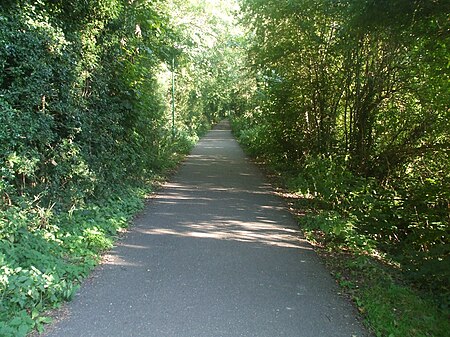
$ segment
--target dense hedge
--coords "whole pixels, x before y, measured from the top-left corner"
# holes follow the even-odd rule
[[[17,203],[17,197],[28,195],[38,198],[42,203],[61,201],[58,205],[73,205],[107,184],[121,181],[125,178],[139,176],[157,164],[158,156],[164,149],[164,124],[162,100],[155,77],[161,60],[149,50],[166,42],[154,33],[154,26],[166,23],[149,4],[143,8],[120,1],[84,1],[72,6],[65,2],[22,1],[2,7],[0,38],[3,47],[0,52],[0,104],[2,108],[0,137],[1,141],[0,158],[2,170],[2,203]],[[153,23],[139,21],[143,11],[153,19]]]

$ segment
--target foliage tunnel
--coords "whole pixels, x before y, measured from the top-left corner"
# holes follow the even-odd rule
[[[378,249],[421,287],[449,297],[450,145],[449,2],[444,0],[187,0],[91,0],[75,1],[53,0],[1,0],[0,11],[0,336],[23,336],[46,321],[41,312],[72,296],[78,282],[89,272],[101,251],[111,246],[111,239],[139,207],[143,185],[175,163],[178,154],[187,152],[203,132],[222,117],[230,117],[236,135],[249,151],[279,169],[288,178],[291,189],[305,200],[320,205],[314,215],[319,227],[329,229],[334,239],[365,250]],[[355,231],[359,240],[349,242],[342,233]]]

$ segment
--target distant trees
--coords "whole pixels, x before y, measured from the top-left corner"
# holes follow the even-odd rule
[[[244,38],[241,31],[234,23],[233,12],[239,9],[234,1],[224,1],[174,0],[170,10],[173,18],[173,23],[179,33],[180,38],[177,43],[177,47],[180,53],[176,60],[177,104],[180,109],[177,116],[179,122],[183,125],[200,127],[209,120],[216,120],[225,115],[236,106],[240,96],[235,93],[240,87],[241,69],[244,65],[244,54],[245,50],[241,43]]]

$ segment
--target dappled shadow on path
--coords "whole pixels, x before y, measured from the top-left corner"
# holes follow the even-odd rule
[[[205,243],[205,241],[230,242],[253,245],[251,247],[276,247],[282,249],[300,249],[306,251],[312,251],[311,247],[299,233],[296,221],[287,210],[281,199],[276,195],[257,168],[249,162],[238,145],[232,138],[229,128],[226,123],[217,125],[215,130],[204,137],[184,163],[176,177],[155,196],[147,210],[147,214],[142,214],[136,221],[131,235],[134,246],[147,247],[154,245],[175,244],[173,240],[188,240],[194,245]]]
[[[105,257],[104,264],[128,267],[139,267],[139,262],[133,259],[128,260],[131,251],[153,250],[165,246],[182,246],[186,244],[175,240],[188,240],[190,245],[201,245],[211,241],[226,242],[232,242],[249,245],[253,248],[273,247],[280,249],[298,249],[312,252],[312,248],[301,235],[296,226],[296,222],[288,212],[280,199],[274,195],[272,191],[264,185],[252,191],[235,187],[225,187],[204,182],[200,185],[195,185],[176,183],[170,183],[152,200],[147,212],[136,219],[135,226],[126,239],[119,243],[119,250],[115,249]]]
[[[251,191],[235,188],[226,188],[218,186],[211,186],[205,189],[205,186],[194,186],[175,184],[170,184],[165,192],[156,197],[155,204],[160,206],[152,208],[156,211],[151,218],[158,221],[147,223],[143,226],[139,226],[136,230],[141,233],[151,235],[171,235],[180,237],[203,238],[244,242],[290,248],[298,248],[311,250],[311,248],[300,235],[293,220],[285,210],[282,204],[272,196],[270,191],[264,188]],[[160,222],[160,226],[154,225]]]

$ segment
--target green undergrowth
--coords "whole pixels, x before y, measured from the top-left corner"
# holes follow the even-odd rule
[[[52,321],[46,314],[49,310],[56,309],[65,301],[71,300],[82,282],[100,261],[103,253],[113,247],[114,242],[128,226],[133,217],[143,208],[146,197],[177,169],[179,164],[196,143],[198,137],[190,139],[178,136],[172,146],[172,150],[161,157],[157,170],[146,177],[131,177],[120,184],[99,185],[95,195],[81,199],[71,207],[56,203],[46,206],[40,204],[40,200],[26,195],[15,199],[16,203],[0,209],[0,337],[16,337],[25,336],[33,330],[43,331],[44,325]]]
[[[88,200],[81,206],[64,211],[57,211],[50,207],[42,208],[31,202],[16,206],[11,206],[0,212],[0,337],[16,337],[25,336],[32,330],[42,331],[45,324],[51,322],[51,318],[44,315],[48,310],[59,308],[64,301],[71,300],[83,280],[100,261],[102,253],[111,248],[121,232],[127,228],[133,216],[143,208],[145,199],[164,178],[173,172],[193,145],[182,148],[165,161],[163,168],[164,174],[154,175],[145,181],[124,184],[113,189],[104,189],[103,196]]]
[[[403,269],[401,264],[378,248],[376,241],[372,236],[359,232],[356,219],[349,216],[346,217],[334,210],[329,210],[324,202],[309,195],[301,195],[297,193],[296,198],[292,202],[294,207],[298,212],[298,220],[301,229],[309,241],[315,245],[317,251],[322,257],[344,292],[350,296],[364,318],[367,326],[378,337],[394,337],[445,336],[450,330],[448,305],[445,293],[438,293],[423,289],[420,284],[414,283]]]
[[[149,188],[133,188],[129,187],[104,199],[96,201],[82,207],[58,214],[49,211],[38,215],[33,207],[25,208],[11,207],[0,214],[0,336],[24,336],[32,329],[42,330],[43,324],[49,322],[49,318],[41,316],[42,311],[58,307],[62,301],[70,300],[77,290],[82,279],[86,277],[99,261],[101,253],[112,247],[113,242],[120,231],[126,228],[131,217],[142,208],[144,195],[149,192]]]
[[[322,257],[344,292],[348,294],[354,302],[365,319],[365,323],[374,333],[376,337],[415,336],[445,336],[450,330],[448,316],[449,312],[442,298],[416,288],[403,274],[400,265],[376,249],[374,241],[353,229],[351,221],[345,219],[333,212],[306,209],[307,215],[299,216],[299,223],[307,238],[316,245],[317,251]]]

